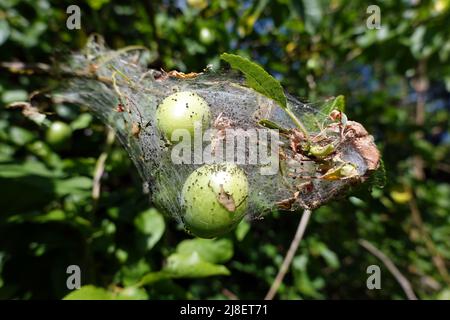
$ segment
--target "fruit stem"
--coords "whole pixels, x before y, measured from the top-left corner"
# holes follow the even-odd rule
[[[309,139],[309,134],[303,124],[300,119],[298,119],[295,115],[289,108],[290,107],[285,107],[287,108],[283,108],[287,114],[292,120],[295,124],[302,132],[305,136],[308,141]]]

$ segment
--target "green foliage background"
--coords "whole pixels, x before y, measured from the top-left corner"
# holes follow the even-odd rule
[[[74,1],[38,0],[2,0],[0,6],[0,61],[48,62],[59,59],[65,52],[82,48],[90,33],[101,33],[112,48],[141,43],[151,49],[150,67],[200,72],[207,64],[219,69],[219,53],[232,52],[256,60],[269,72],[277,77],[290,93],[312,102],[340,94],[346,95],[348,118],[361,122],[374,136],[383,153],[387,172],[387,186],[382,189],[363,186],[348,196],[316,211],[277,297],[281,299],[404,299],[405,295],[396,281],[378,260],[358,244],[358,239],[365,238],[388,255],[412,284],[417,296],[424,299],[450,299],[450,278],[448,274],[450,259],[450,138],[449,129],[450,87],[450,1],[362,1],[226,0],[128,1],[92,0],[80,3],[82,30],[68,30],[66,9]],[[300,219],[300,214],[275,214],[241,224],[235,233],[218,240],[191,239],[177,224],[149,207],[146,196],[141,193],[141,182],[127,155],[117,143],[107,148],[107,129],[83,109],[67,105],[52,105],[47,108],[51,122],[62,121],[71,126],[72,134],[55,145],[47,135],[45,126],[39,126],[22,116],[19,110],[5,109],[10,102],[25,100],[35,90],[51,87],[57,79],[24,75],[13,75],[2,69],[0,80],[0,299],[62,298],[68,294],[66,267],[73,264],[81,266],[83,290],[71,292],[69,298],[135,299],[211,298],[263,298],[274,278]],[[91,194],[95,167],[100,154],[108,154],[100,199],[93,201]],[[382,290],[367,290],[366,267],[376,263],[382,268]],[[381,7],[381,30],[366,28],[367,6],[375,3]]]

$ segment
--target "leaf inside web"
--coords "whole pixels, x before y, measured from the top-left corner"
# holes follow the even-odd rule
[[[223,53],[220,58],[229,63],[232,67],[241,71],[245,76],[247,85],[258,92],[274,100],[283,108],[287,108],[287,101],[281,84],[259,65],[247,59],[237,55],[227,53]]]

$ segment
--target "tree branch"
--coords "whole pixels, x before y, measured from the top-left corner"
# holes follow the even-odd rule
[[[107,128],[107,135],[106,144],[104,150],[101,154],[97,160],[94,172],[93,181],[92,197],[94,201],[98,201],[100,195],[101,183],[101,179],[103,175],[106,161],[112,145],[115,139],[114,130]]]
[[[409,281],[399,270],[394,264],[391,259],[365,239],[359,239],[359,244],[383,262],[383,263],[390,272],[401,286],[406,295],[409,300],[416,300],[418,299],[413,290],[411,285]]]
[[[448,285],[450,285],[450,278],[449,274],[447,270],[446,263],[444,258],[439,251],[434,243],[434,242],[426,228],[423,221],[422,216],[415,198],[414,194],[412,198],[409,202],[410,209],[413,223],[415,224],[418,229],[422,239],[427,249],[432,257],[433,263],[441,276]]]
[[[419,140],[424,138],[423,127],[425,123],[425,119],[426,93],[429,87],[429,81],[427,77],[427,60],[421,59],[416,69],[416,77],[412,80],[412,85],[417,95],[416,107],[415,112],[415,122],[416,126],[421,128],[421,130],[415,133],[415,137]],[[419,155],[414,155],[413,160],[413,169],[414,175],[417,179],[421,181],[425,179],[425,174],[424,169],[425,163],[423,157]]]
[[[311,210],[305,209],[302,216],[300,221],[295,235],[293,240],[280,268],[276,277],[270,289],[266,295],[264,300],[272,300],[277,292],[287,272],[295,254],[302,239],[304,233],[312,212]]]

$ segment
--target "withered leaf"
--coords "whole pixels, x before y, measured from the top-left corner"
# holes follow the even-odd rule
[[[45,121],[46,117],[45,113],[40,112],[38,108],[34,106],[27,102],[14,102],[16,103],[12,103],[7,107],[12,108],[16,108],[21,109],[22,114],[26,117],[35,122],[36,124],[41,125]]]
[[[220,204],[226,209],[231,212],[234,212],[236,209],[236,205],[234,200],[232,196],[224,190],[223,186],[221,183],[219,193],[217,198]]]
[[[350,140],[352,144],[365,161],[369,171],[374,171],[379,167],[381,156],[379,151],[375,144],[372,136],[368,134],[368,133],[362,125],[358,123],[353,121],[349,121],[346,130],[351,134]]]
[[[202,73],[191,72],[189,73],[185,73],[174,70],[167,72],[167,75],[171,77],[181,79],[192,79],[198,77],[198,76],[204,74]]]
[[[297,200],[300,193],[298,192],[299,191],[295,192],[293,197],[277,202],[276,204],[278,207],[279,208],[283,210],[290,210],[295,202]]]
[[[297,129],[292,129],[289,137],[290,141],[290,146],[293,152],[298,152],[299,148],[301,148],[301,143],[306,140],[302,132]]]
[[[134,137],[138,137],[140,133],[141,129],[141,126],[137,123],[133,122],[135,123],[132,123],[132,125],[131,132]]]

